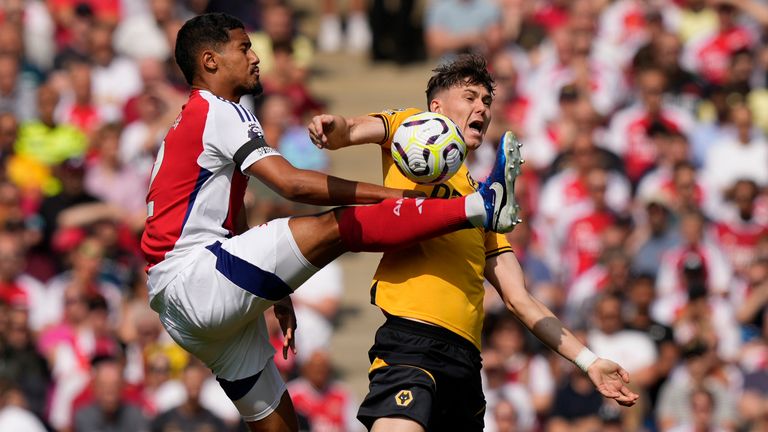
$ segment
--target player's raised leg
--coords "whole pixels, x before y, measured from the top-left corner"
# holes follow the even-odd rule
[[[420,241],[464,228],[479,227],[498,232],[509,232],[519,223],[519,207],[514,196],[514,185],[523,161],[520,157],[520,144],[510,131],[503,136],[499,145],[495,164],[490,175],[480,186],[477,192],[464,197],[449,199],[427,199],[421,198],[385,200],[378,204],[354,207],[341,207],[320,215],[292,218],[289,223],[290,230],[300,251],[307,260],[316,266],[321,267],[346,252],[382,252],[404,247]]]

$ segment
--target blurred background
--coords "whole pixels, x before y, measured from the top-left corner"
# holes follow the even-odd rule
[[[316,151],[305,133],[309,117],[320,112],[354,115],[410,106],[426,108],[424,90],[433,67],[459,53],[473,51],[485,54],[496,83],[493,121],[483,146],[467,160],[475,179],[487,176],[500,135],[511,129],[521,138],[526,163],[517,192],[523,204],[525,222],[508,236],[525,271],[528,289],[558,314],[599,355],[618,361],[631,373],[633,389],[643,395],[639,406],[625,410],[602,400],[582,373],[537,342],[502,306],[495,291],[487,291],[483,354],[487,431],[768,431],[768,168],[768,2],[761,0],[219,0],[7,0],[0,2],[0,431],[189,430],[244,430],[237,413],[208,370],[174,345],[147,304],[146,278],[138,244],[146,211],[144,198],[155,153],[187,96],[188,89],[172,58],[175,34],[186,19],[203,12],[224,11],[243,19],[260,60],[265,96],[242,101],[256,112],[269,142],[297,166],[380,183],[380,148],[372,145],[332,152]],[[354,414],[367,389],[368,349],[383,315],[371,303],[368,289],[379,255],[347,254],[315,276],[293,296],[299,321],[297,356],[279,362],[305,431],[360,431]],[[289,204],[252,180],[246,197],[251,225],[280,216],[317,212],[318,208]],[[279,327],[269,319],[274,345],[281,346]]]

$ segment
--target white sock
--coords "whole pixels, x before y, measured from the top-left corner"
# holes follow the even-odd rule
[[[485,227],[486,217],[487,217],[484,203],[482,196],[477,191],[465,197],[465,210],[468,221],[475,227]]]

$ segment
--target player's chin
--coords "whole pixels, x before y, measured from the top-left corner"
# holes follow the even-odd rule
[[[249,86],[248,87],[248,93],[252,95],[253,96],[258,97],[262,95],[264,91],[263,86],[259,80],[258,81],[258,77],[255,81],[251,82]]]
[[[481,145],[483,141],[482,136],[478,137],[469,137],[465,138],[465,143],[469,151],[476,150]]]

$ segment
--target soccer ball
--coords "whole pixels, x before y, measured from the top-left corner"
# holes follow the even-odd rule
[[[395,164],[404,175],[413,182],[421,184],[436,184],[444,182],[451,178],[460,168],[467,154],[467,148],[462,135],[455,123],[444,115],[432,112],[423,112],[407,117],[396,130],[392,140],[391,151]]]

